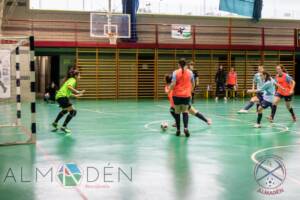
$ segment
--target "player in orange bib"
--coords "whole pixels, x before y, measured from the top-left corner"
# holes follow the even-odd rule
[[[173,91],[170,91],[170,85],[172,81],[172,76],[171,74],[167,74],[166,76],[165,74],[165,84],[166,82],[165,88],[165,92],[168,96],[168,98],[170,105],[170,112],[175,121],[176,120],[175,113],[175,105],[173,99]],[[212,120],[207,118],[193,107],[194,106],[190,106],[188,112],[189,110],[189,114],[191,114],[195,116],[209,125],[213,124],[212,123]],[[171,126],[176,127],[176,123]]]
[[[237,74],[234,68],[232,67],[231,66],[229,73],[227,75],[227,90],[231,91],[231,93],[230,97],[236,97],[237,83]]]
[[[276,68],[277,74],[275,78],[275,82],[282,87],[277,87],[277,89],[273,103],[271,116],[269,118],[270,121],[273,122],[277,108],[277,106],[282,98],[284,98],[286,104],[286,108],[288,109],[291,114],[293,121],[296,122],[296,116],[293,109],[291,105],[292,98],[294,93],[295,83],[295,82],[292,78],[292,77],[287,74],[285,69],[282,65],[278,65]]]
[[[172,75],[172,82],[170,86],[170,89],[169,93],[173,92],[173,99],[175,107],[175,117],[177,132],[176,131],[176,136],[180,136],[180,114],[182,113],[183,118],[184,130],[186,137],[190,136],[188,128],[188,123],[189,117],[188,112],[191,102],[191,98],[192,88],[194,88],[194,77],[192,71],[186,68],[186,63],[185,59],[180,59],[179,63],[178,64],[180,68],[179,69],[174,71]]]

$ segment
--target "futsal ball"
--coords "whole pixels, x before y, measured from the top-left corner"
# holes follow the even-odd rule
[[[162,122],[161,125],[161,129],[165,131],[168,127],[168,123],[166,122]]]

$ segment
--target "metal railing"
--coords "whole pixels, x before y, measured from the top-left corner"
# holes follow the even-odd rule
[[[290,50],[296,48],[296,28],[268,27],[255,27],[202,25],[192,25],[192,36],[190,39],[182,40],[175,39],[171,37],[171,24],[137,24],[138,37],[139,39],[137,43],[138,44],[151,47],[155,47],[194,48],[232,49],[237,48],[261,49],[275,47],[279,47]],[[54,20],[31,20],[9,19],[3,25],[2,35],[34,35],[36,39],[37,43],[41,42],[46,45],[54,42],[72,46],[97,46],[105,44],[108,45],[108,40],[90,37],[90,25],[89,21],[76,21]],[[125,42],[119,41],[118,45],[121,46]]]

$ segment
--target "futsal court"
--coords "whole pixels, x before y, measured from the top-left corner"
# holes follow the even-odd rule
[[[214,124],[209,127],[195,118],[191,117],[190,128],[191,134],[190,138],[175,136],[175,128],[169,128],[165,131],[160,130],[160,123],[165,120],[172,124],[172,119],[168,112],[168,105],[167,101],[142,100],[138,101],[91,101],[76,101],[75,106],[81,112],[71,126],[74,131],[71,137],[65,137],[63,133],[58,132],[54,133],[49,126],[49,120],[55,117],[58,107],[41,102],[37,103],[39,137],[37,145],[1,147],[1,172],[9,167],[13,168],[18,183],[5,184],[1,186],[1,199],[20,199],[20,195],[25,199],[62,198],[83,199],[97,199],[101,198],[114,199],[193,199],[197,198],[216,199],[265,199],[255,191],[258,188],[253,176],[255,161],[260,157],[271,153],[280,156],[284,159],[288,174],[284,186],[285,192],[279,197],[268,199],[298,199],[299,177],[299,124],[292,123],[289,116],[284,107],[279,108],[280,115],[276,118],[276,122],[272,125],[264,118],[262,129],[253,129],[253,121],[256,115],[254,110],[244,115],[239,115],[235,113],[245,102],[241,100],[215,103],[214,101],[199,100],[194,106],[211,117]],[[51,166],[55,167],[71,161],[83,166],[94,166],[101,170],[109,164],[114,167],[124,166],[124,170],[132,166],[132,181],[108,183],[103,181],[103,175],[96,183],[88,183],[101,188],[88,188],[84,182],[75,189],[65,189],[56,182],[50,183],[49,179],[36,183],[20,183],[20,167],[23,167],[23,180],[34,180],[33,168],[47,169]],[[300,103],[298,97],[294,104]],[[300,107],[295,107],[296,113]]]
[[[0,200],[67,200],[200,200],[298,200],[300,196],[300,96],[300,51],[299,2],[292,0],[281,1],[277,0],[189,0],[24,0],[0,1]]]

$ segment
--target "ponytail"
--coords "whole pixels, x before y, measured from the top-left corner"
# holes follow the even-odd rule
[[[270,81],[271,80],[271,76],[268,72],[264,71],[263,74],[264,75],[266,76],[265,81]]]
[[[64,79],[63,83],[69,79],[70,78],[74,78],[79,75],[79,71],[75,68],[73,67],[70,69],[69,70],[65,78]]]
[[[186,62],[185,58],[181,58],[178,63],[181,69],[182,69],[182,73],[184,73],[184,67],[186,66]]]

